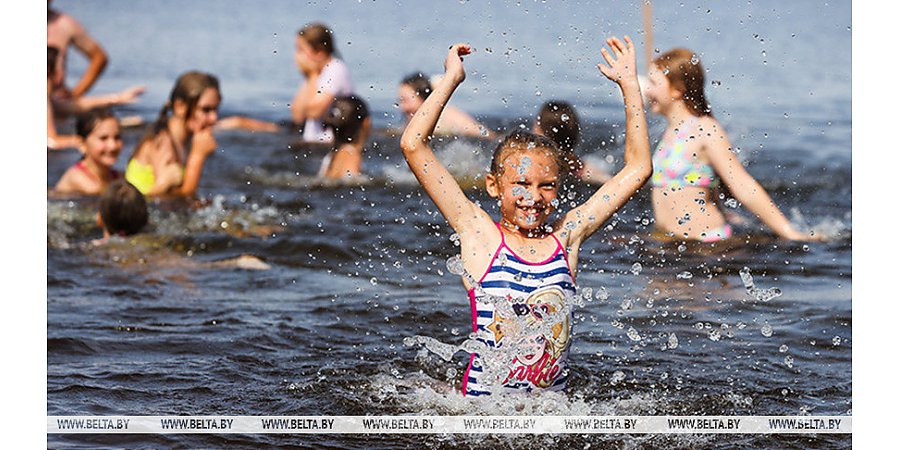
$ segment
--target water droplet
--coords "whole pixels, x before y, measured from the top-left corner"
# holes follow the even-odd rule
[[[720,331],[716,329],[713,329],[708,332],[708,338],[713,341],[716,342],[720,340],[721,339],[721,335]]]
[[[638,275],[640,274],[642,269],[642,265],[639,263],[634,263],[631,268],[631,271],[633,275]]]
[[[686,271],[682,272],[677,275],[677,279],[690,279],[694,276],[690,273],[691,272]]]
[[[632,327],[631,326],[627,332],[627,336],[633,341],[640,341],[641,337],[637,330]]]
[[[673,349],[677,348],[679,344],[678,339],[675,333],[670,333],[668,339],[668,347],[669,349]]]
[[[617,371],[612,374],[612,375],[610,379],[610,384],[615,385],[625,379],[625,373],[621,371]]]
[[[370,283],[373,285],[377,285],[378,283],[377,279],[376,277],[372,277],[370,280]]]
[[[773,334],[773,328],[767,323],[762,326],[762,327],[760,331],[763,336],[767,337],[771,337]]]
[[[463,275],[465,271],[463,263],[459,255],[455,255],[447,259],[446,263],[448,271],[453,274],[458,275]]]
[[[788,351],[789,347],[788,346],[783,344],[779,347],[779,351],[780,353],[784,353]]]
[[[835,346],[839,346],[841,343],[841,339],[839,336],[835,336],[832,340],[832,344]]]
[[[785,365],[789,368],[793,368],[794,360],[794,359],[792,356],[788,355],[786,357],[785,355],[784,361]]]

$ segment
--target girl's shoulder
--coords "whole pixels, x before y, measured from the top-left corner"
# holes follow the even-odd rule
[[[67,193],[75,193],[90,194],[97,193],[99,189],[95,180],[90,177],[84,170],[79,167],[79,162],[68,168],[58,182],[54,189],[58,192]]]
[[[701,139],[707,137],[718,138],[725,134],[724,126],[714,117],[710,115],[702,116],[697,119],[697,133]]]

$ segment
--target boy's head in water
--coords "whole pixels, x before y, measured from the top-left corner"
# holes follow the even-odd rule
[[[144,196],[132,185],[123,179],[111,182],[100,196],[99,215],[99,220],[105,236],[112,235],[129,236],[138,233],[148,222],[148,210]]]
[[[365,140],[371,125],[368,108],[365,102],[355,95],[337,97],[322,120],[326,126],[332,128],[334,135],[334,143],[336,147],[348,143],[354,144]]]
[[[501,223],[506,229],[519,230],[528,234],[538,230],[554,211],[558,202],[557,197],[563,174],[559,169],[565,165],[564,157],[554,142],[549,138],[526,131],[519,130],[511,133],[498,145],[493,154],[490,173],[486,175],[486,189],[490,196],[498,199],[502,218]]]
[[[650,101],[651,110],[658,114],[666,114],[672,104],[683,101],[692,115],[700,117],[712,115],[711,108],[705,97],[704,87],[705,79],[705,71],[697,55],[690,50],[683,48],[675,48],[664,53],[657,57],[650,66],[649,73],[650,85],[647,90],[647,95]]]

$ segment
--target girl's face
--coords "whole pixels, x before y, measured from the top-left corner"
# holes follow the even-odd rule
[[[503,169],[501,175],[487,174],[486,179],[487,192],[493,197],[499,199],[502,222],[507,228],[514,227],[526,232],[534,230],[543,225],[555,209],[559,186],[559,168],[555,159],[546,152],[539,150],[535,151],[521,151],[511,152],[502,163]]]
[[[218,119],[218,109],[221,101],[219,91],[211,87],[204,90],[187,121],[188,128],[193,134],[207,129],[215,125]]]
[[[111,168],[116,163],[123,146],[118,120],[112,118],[108,118],[99,122],[87,136],[84,143],[85,151],[85,157],[95,162],[104,167]]]
[[[320,71],[329,60],[329,54],[325,51],[316,51],[302,36],[297,36],[295,43],[295,61],[300,71],[307,74]]]
[[[424,102],[416,93],[412,87],[406,84],[401,84],[398,90],[398,102],[400,110],[406,114],[408,118],[412,118],[415,113]]]
[[[681,99],[681,93],[673,88],[664,73],[655,64],[651,64],[648,76],[650,82],[646,92],[652,112],[658,114],[665,114],[673,103]]]

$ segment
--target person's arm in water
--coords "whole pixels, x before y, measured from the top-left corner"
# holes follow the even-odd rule
[[[409,166],[419,182],[453,229],[462,235],[466,231],[472,230],[486,218],[488,224],[492,226],[490,219],[483,210],[470,201],[447,169],[435,156],[430,144],[435,127],[441,114],[454,91],[466,79],[461,57],[470,53],[472,48],[465,44],[455,44],[450,48],[445,63],[446,74],[411,119],[401,138],[401,148]]]
[[[223,130],[230,130],[237,129],[254,132],[264,132],[275,133],[280,131],[281,129],[278,124],[271,122],[259,120],[244,116],[231,116],[219,120],[215,125],[216,129]]]
[[[480,123],[467,113],[458,108],[449,106],[444,109],[439,121],[438,128],[445,127],[444,133],[484,138],[494,138],[493,132]]]
[[[698,133],[703,141],[703,146],[713,168],[734,196],[739,201],[755,214],[774,232],[782,238],[793,240],[809,240],[813,238],[797,231],[774,203],[763,187],[750,175],[734,153],[727,135],[719,122],[710,117],[701,118],[702,133]]]
[[[568,233],[565,241],[577,252],[579,245],[630,199],[644,184],[652,174],[652,164],[646,118],[637,78],[636,63],[636,53],[633,42],[627,35],[624,43],[615,37],[606,39],[611,50],[601,49],[601,54],[608,65],[598,64],[599,70],[609,79],[617,83],[623,93],[626,119],[626,131],[624,157],[625,166],[607,182],[591,197],[582,205],[568,212],[559,223]]]
[[[134,86],[118,92],[104,95],[84,96],[77,98],[74,102],[79,111],[86,111],[97,108],[102,108],[122,105],[134,103],[147,89],[143,86]]]
[[[107,54],[97,41],[92,38],[80,24],[73,20],[75,24],[72,37],[72,44],[88,58],[89,64],[79,81],[71,91],[71,95],[75,98],[78,98],[85,94],[95,83],[105,68],[108,61]]]

